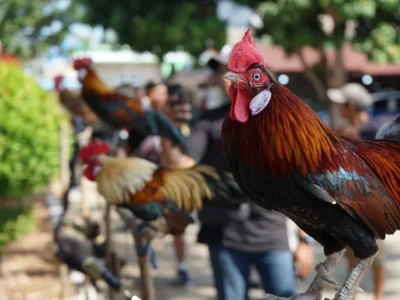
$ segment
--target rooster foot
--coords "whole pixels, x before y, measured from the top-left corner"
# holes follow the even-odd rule
[[[301,293],[288,298],[280,297],[274,295],[268,294],[266,294],[263,298],[257,299],[260,300],[322,300],[321,295],[320,293],[315,293],[308,292],[304,293]]]
[[[371,266],[374,259],[375,259],[376,253],[373,255],[365,259],[360,259],[353,268],[345,282],[342,288],[335,296],[333,300],[352,300],[356,292],[361,289],[358,288],[367,272]]]
[[[335,280],[333,276],[325,267],[323,263],[319,263],[315,268],[319,277],[322,279],[323,279],[324,283],[323,284],[324,288],[328,288],[338,290],[340,289],[340,287],[336,280]]]

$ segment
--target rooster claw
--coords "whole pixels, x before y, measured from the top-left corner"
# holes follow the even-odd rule
[[[364,291],[362,288],[358,287],[356,288],[356,292],[361,293],[365,292]],[[340,291],[340,288],[335,288],[335,291]]]
[[[288,300],[291,298],[287,298],[279,297],[271,294],[267,294],[265,295],[261,298],[257,299],[258,300]]]
[[[292,295],[294,296],[288,298],[282,297],[277,296],[269,294],[264,295],[264,297],[256,300],[314,300],[321,299],[321,297],[319,293],[299,293],[301,294]]]
[[[315,269],[320,277],[325,281],[335,287],[335,288],[339,286],[337,282],[332,275],[326,269],[323,263],[320,263],[316,265]]]

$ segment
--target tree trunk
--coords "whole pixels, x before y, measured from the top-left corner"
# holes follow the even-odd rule
[[[340,88],[347,83],[347,73],[344,65],[343,56],[343,52],[344,44],[340,44],[336,50],[336,54],[335,58],[334,67],[330,69],[328,65],[327,73],[328,77],[327,78],[328,88]],[[330,125],[332,129],[336,130],[341,119],[339,115],[338,104],[333,104],[331,103],[329,107],[329,113]]]
[[[339,88],[346,84],[347,82],[347,73],[345,69],[343,58],[344,45],[342,43],[336,50],[335,60],[334,64],[334,68],[329,68],[327,73],[328,75],[327,82],[328,87],[333,88]]]
[[[326,55],[322,47],[319,49],[321,57],[321,62],[324,69],[325,78],[321,79],[310,66],[308,66],[305,60],[304,55],[300,49],[299,56],[304,68],[304,72],[306,76],[314,88],[317,94],[317,96],[320,102],[326,104],[328,108],[329,118],[329,125],[331,128],[335,128],[337,123],[338,116],[337,115],[337,111],[331,102],[328,98],[326,92],[328,88],[339,88],[343,86],[347,81],[347,75],[344,64],[343,59],[343,45],[340,45],[336,51],[336,55],[335,59],[334,68],[330,68],[327,59]]]
[[[314,88],[317,94],[318,100],[322,103],[328,104],[329,102],[326,93],[326,89],[325,85],[323,81],[320,77],[318,77],[314,70],[309,66],[305,60],[304,54],[303,53],[301,49],[298,53],[299,55],[300,61],[301,61],[304,68],[304,72],[306,76]]]

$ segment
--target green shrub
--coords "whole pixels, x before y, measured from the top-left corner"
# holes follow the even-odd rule
[[[23,70],[16,65],[0,63],[0,197],[19,197],[37,192],[48,184],[52,177],[57,174],[59,167],[59,121],[62,117],[57,101],[52,94],[44,91],[33,78],[24,75]]]
[[[33,214],[32,209],[27,210],[21,207],[17,207],[13,208],[5,209],[0,210],[0,253],[4,252],[4,247],[10,242],[17,239],[27,232],[31,231],[35,223],[35,219]]]

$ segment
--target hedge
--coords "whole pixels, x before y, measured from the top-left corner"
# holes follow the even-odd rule
[[[0,63],[0,197],[20,197],[38,192],[48,184],[53,176],[57,175],[59,168],[59,120],[63,117],[57,101],[51,93],[47,92],[40,87],[34,78],[25,75],[22,69],[15,64]]]
[[[21,207],[16,207],[0,210],[0,254],[4,251],[5,246],[10,242],[19,238],[26,233],[30,232],[33,228],[35,224],[35,220],[32,209],[25,209]]]

